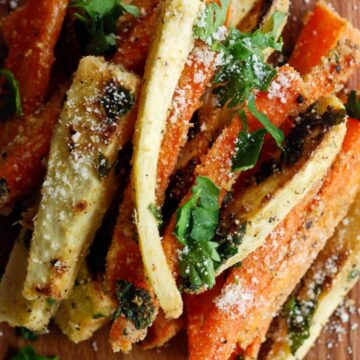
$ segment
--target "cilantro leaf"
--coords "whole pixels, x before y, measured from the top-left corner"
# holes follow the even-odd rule
[[[5,81],[4,82],[2,88],[0,92],[0,120],[5,120],[15,114],[18,116],[23,116],[23,113],[19,88],[18,82],[11,71],[7,69],[0,69],[0,77],[3,77]]]
[[[252,95],[249,99],[248,104],[248,108],[249,110],[264,127],[269,134],[273,137],[276,142],[277,145],[281,148],[283,142],[285,138],[284,134],[281,130],[271,123],[271,122],[265,114],[258,111],[256,107],[255,101],[255,97]]]
[[[196,289],[205,285],[211,288],[215,283],[215,263],[220,262],[220,257],[216,249],[220,245],[213,241],[219,222],[219,206],[218,199],[220,191],[218,187],[209,179],[205,177],[197,177],[196,184],[192,189],[192,195],[189,199],[177,212],[177,222],[174,233],[177,238],[185,247],[179,257],[179,271],[181,276],[187,281],[187,285],[192,289]]]
[[[35,351],[32,346],[28,345],[19,350],[19,351],[16,355],[11,358],[11,360],[58,360],[60,359],[56,356],[50,357],[46,357],[38,355]]]
[[[136,17],[140,14],[139,10],[135,5],[123,4],[121,0],[73,0],[71,6],[79,10],[75,13],[75,16],[81,26],[80,29],[81,33],[84,34],[86,44],[85,51],[86,54],[99,55],[114,49],[116,44],[116,36],[117,24],[119,17],[127,13],[128,13]]]
[[[236,29],[230,30],[228,37],[220,46],[220,51],[223,63],[219,71],[214,78],[215,84],[220,84],[214,89],[214,93],[218,95],[219,101],[222,106],[226,104],[230,107],[234,107],[243,102],[248,98],[254,89],[265,91],[276,74],[276,70],[270,65],[266,64],[263,51],[268,48],[272,48],[278,51],[282,49],[283,43],[281,39],[277,41],[277,33],[285,15],[276,11],[272,18],[272,27],[267,33],[258,30],[253,33],[243,33]]]
[[[347,101],[346,108],[347,114],[351,117],[355,119],[360,120],[360,97],[358,97],[356,92],[354,89],[350,94],[348,98],[348,103]]]
[[[220,0],[220,6],[215,1],[207,5],[199,20],[194,27],[194,33],[195,37],[200,39],[210,45],[217,43],[216,34],[223,25],[225,24],[229,5],[229,0]]]

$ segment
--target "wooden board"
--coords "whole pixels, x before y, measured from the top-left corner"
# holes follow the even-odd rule
[[[180,335],[167,346],[160,350],[144,352],[136,348],[129,356],[112,354],[107,339],[109,330],[108,326],[98,332],[92,340],[76,345],[69,342],[53,324],[50,328],[50,333],[32,344],[40,353],[50,355],[55,354],[59,356],[61,360],[81,359],[92,360],[110,360],[114,359],[139,360],[181,360],[186,359],[186,339],[184,334]],[[351,320],[340,325],[346,332],[342,337],[341,341],[337,341],[336,337],[325,331],[317,344],[308,356],[306,360],[360,360],[360,328],[351,330]],[[314,1],[304,0],[292,0],[290,23],[284,33],[286,41],[286,50],[290,51],[301,25],[301,20],[306,11],[311,8]],[[27,343],[14,335],[14,331],[5,325],[0,325],[0,360],[7,360],[20,347]],[[335,8],[344,16],[350,19],[356,26],[360,27],[360,0],[330,0]],[[360,283],[352,292],[350,296],[355,302],[355,306],[360,306]],[[0,241],[0,269],[3,267],[7,251],[4,244],[2,246]],[[360,318],[357,313],[350,316],[354,322],[359,322]],[[351,81],[360,85],[360,73]],[[0,226],[2,233],[2,239],[6,238],[0,220]]]

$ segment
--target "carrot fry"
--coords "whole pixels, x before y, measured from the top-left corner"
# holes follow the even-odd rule
[[[25,120],[28,125],[25,129],[23,133],[18,134],[12,143],[6,148],[0,161],[0,211],[5,213],[10,209],[12,204],[40,182],[45,173],[45,168],[43,161],[49,151],[51,138],[54,126],[59,116],[64,94],[64,90],[62,90],[51,99],[44,107],[39,114],[31,116],[26,116]]]
[[[360,149],[360,123],[350,119],[346,137],[344,141],[342,150],[333,166],[318,195],[311,201],[309,207],[307,200],[291,212],[284,223],[277,229],[276,233],[267,239],[267,244],[245,259],[240,268],[232,270],[223,289],[222,295],[216,299],[212,311],[197,338],[196,342],[190,350],[190,359],[215,359],[228,359],[237,340],[246,355],[248,350],[252,350],[259,339],[263,340],[272,318],[272,314],[276,313],[303,275],[345,214],[356,194],[360,177],[360,158],[357,154]],[[303,223],[295,237],[291,237],[299,221]],[[238,300],[237,305],[233,303],[234,297]]]
[[[143,75],[147,55],[150,48],[151,42],[156,26],[159,14],[158,0],[151,0],[150,4],[146,4],[145,9],[145,14],[134,20],[131,24],[127,24],[120,30],[117,51],[111,60],[114,62],[123,65],[127,70],[132,71],[140,75]]]
[[[36,110],[42,102],[46,93],[48,86],[51,68],[54,61],[54,48],[60,32],[69,0],[50,0],[46,1],[38,0],[28,0],[25,5],[19,8],[8,16],[5,20],[2,27],[5,40],[9,48],[9,53],[5,65],[7,69],[11,70],[18,81],[25,114],[29,114]]]
[[[294,50],[289,62],[289,64],[302,74],[307,74],[316,66],[321,63],[321,59],[328,54],[329,49],[333,49],[338,41],[341,35],[343,35],[346,28],[346,20],[342,18],[332,9],[321,0],[314,8],[300,34]]]

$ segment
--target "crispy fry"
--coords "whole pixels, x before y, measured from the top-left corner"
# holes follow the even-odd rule
[[[46,94],[48,86],[51,68],[54,61],[54,48],[60,32],[69,0],[50,0],[46,1],[38,0],[28,0],[25,5],[19,8],[8,16],[3,23],[2,28],[5,40],[9,48],[9,53],[5,65],[7,69],[11,70],[18,81],[24,110],[25,114],[30,114],[40,106]]]
[[[0,160],[0,176],[3,186],[3,190],[0,196],[0,213],[6,213],[11,210],[13,204],[42,180],[45,173],[44,161],[49,151],[53,129],[57,121],[59,116],[64,95],[66,89],[62,89],[45,105],[38,114],[25,116],[26,125],[22,132],[19,132],[13,141],[4,149],[2,158]]]

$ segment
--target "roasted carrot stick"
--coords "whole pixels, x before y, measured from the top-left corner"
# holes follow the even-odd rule
[[[245,259],[240,268],[232,270],[223,289],[222,295],[217,298],[210,314],[200,333],[196,338],[190,351],[190,359],[214,359],[216,354],[218,359],[228,359],[237,340],[244,354],[253,349],[259,338],[262,342],[273,314],[277,311],[311,264],[313,260],[346,212],[356,194],[360,177],[360,158],[357,154],[360,148],[360,125],[358,121],[350,120],[346,137],[341,151],[318,195],[313,200],[311,196],[290,213],[284,223],[279,226],[275,234],[269,237],[265,245]],[[294,231],[300,223],[298,234],[293,238]],[[320,218],[313,218],[316,214]]]
[[[129,24],[124,24],[119,33],[119,39],[116,52],[112,59],[112,61],[118,64],[122,64],[127,70],[132,71],[142,76],[144,69],[147,55],[150,48],[152,37],[155,31],[158,17],[160,14],[158,5],[160,0],[151,0],[147,2],[139,1],[134,2],[134,5],[136,5],[141,9],[143,14],[138,18],[134,20]]]
[[[31,113],[42,103],[48,87],[50,73],[52,65],[54,61],[54,48],[60,32],[69,0],[50,0],[46,1],[38,0],[28,0],[24,6],[20,7],[8,16],[4,21],[2,28],[5,40],[9,48],[9,53],[5,65],[7,69],[11,70],[18,81],[25,115]]]
[[[45,167],[43,162],[49,151],[51,137],[54,126],[59,116],[64,95],[64,91],[61,91],[51,99],[37,115],[30,116],[26,116],[26,121],[28,125],[22,133],[19,133],[12,143],[6,148],[0,161],[0,212],[6,212],[11,205],[25,193],[29,191],[36,184],[40,182],[45,172]]]
[[[346,20],[342,18],[332,9],[322,1],[317,3],[301,32],[297,41],[295,48],[291,57],[288,63],[302,74],[306,74],[310,72],[312,68],[318,65],[323,57],[328,55],[328,49],[334,48],[337,42],[346,29]]]

